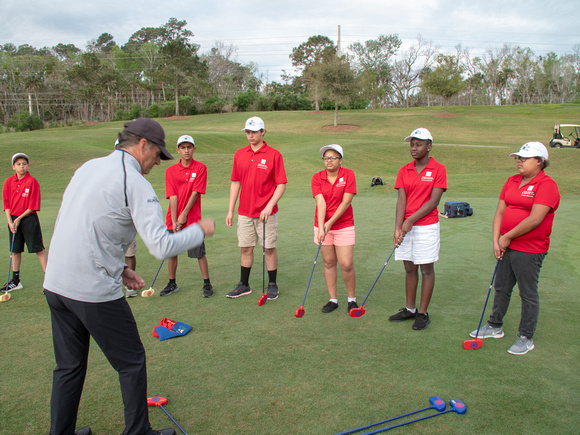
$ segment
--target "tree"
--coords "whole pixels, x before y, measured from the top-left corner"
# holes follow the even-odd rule
[[[421,83],[421,87],[431,94],[443,97],[445,108],[445,113],[447,113],[447,107],[449,99],[461,91],[466,87],[462,75],[462,68],[458,61],[458,56],[439,54],[437,57],[438,66],[432,71],[427,74]]]
[[[391,93],[392,68],[391,61],[398,51],[402,43],[397,34],[393,35],[381,35],[375,40],[367,40],[364,44],[357,42],[350,45],[349,49],[354,52],[354,64],[364,82],[364,93],[370,100],[373,107],[386,107],[387,95]]]
[[[355,82],[355,76],[346,57],[335,57],[325,62],[319,64],[315,66],[319,73],[321,86],[324,93],[327,98],[334,102],[335,109],[334,118],[334,126],[337,126],[338,108],[340,104],[348,104],[356,94],[357,90]]]
[[[319,105],[321,98],[320,90],[322,81],[320,74],[322,64],[332,61],[336,57],[337,47],[327,36],[317,35],[311,37],[304,43],[297,47],[293,48],[290,58],[292,59],[292,65],[302,72],[302,80],[309,91],[313,92],[313,101],[315,105],[315,110],[319,112]]]

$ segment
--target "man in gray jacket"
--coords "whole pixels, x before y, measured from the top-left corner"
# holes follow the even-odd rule
[[[153,188],[143,176],[162,160],[173,158],[166,148],[164,130],[156,121],[146,118],[139,118],[127,124],[119,136],[119,148],[106,157],[90,160],[77,170],[64,193],[50,246],[50,253],[44,281],[45,294],[50,308],[56,365],[53,375],[53,385],[51,401],[51,435],[82,433],[91,434],[88,426],[75,433],[77,414],[87,368],[90,339],[91,335],[118,374],[124,405],[125,429],[123,434],[172,434],[174,429],[153,431],[148,420],[146,358],[134,317],[123,295],[122,285],[135,290],[142,288],[145,283],[141,277],[124,263],[124,254],[137,231],[152,255],[159,259],[170,258],[202,244],[204,237],[213,235],[215,224],[210,220],[204,220],[177,233],[167,233],[161,207]]]

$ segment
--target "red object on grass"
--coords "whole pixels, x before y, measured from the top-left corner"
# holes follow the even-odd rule
[[[147,400],[147,405],[150,406],[161,406],[167,404],[168,401],[167,398],[156,396],[152,397],[148,397]]]

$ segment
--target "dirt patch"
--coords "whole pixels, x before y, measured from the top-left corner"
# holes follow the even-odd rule
[[[451,118],[458,117],[461,115],[451,114],[438,114],[440,115],[435,115],[435,117],[442,118]]]
[[[337,131],[352,131],[361,129],[361,127],[356,125],[345,124],[341,125],[340,124],[336,126],[331,125],[325,126],[322,128],[326,130]]]

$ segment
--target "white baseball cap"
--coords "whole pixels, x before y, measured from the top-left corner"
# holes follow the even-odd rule
[[[12,161],[12,165],[14,165],[16,159],[21,158],[25,158],[29,163],[29,158],[26,154],[22,153],[17,153],[13,155],[11,161]]]
[[[181,135],[177,141],[177,146],[178,148],[180,144],[185,143],[190,143],[195,146],[195,144],[194,140],[191,136],[187,135]]]
[[[343,150],[341,146],[337,144],[330,144],[332,145],[323,146],[320,150],[321,155],[324,156],[325,152],[329,150],[333,150],[339,153],[342,159],[344,155],[343,152]]]
[[[406,142],[410,142],[412,138],[415,138],[421,140],[429,140],[433,141],[433,139],[431,133],[425,128],[417,128],[408,136],[403,140]]]
[[[252,117],[247,120],[245,124],[245,128],[241,130],[243,131],[247,130],[254,131],[259,131],[266,128],[263,120],[261,118],[257,117]]]
[[[525,158],[538,157],[548,160],[548,150],[541,142],[535,141],[533,142],[528,142],[521,146],[519,152],[510,154],[510,157],[517,156]]]

